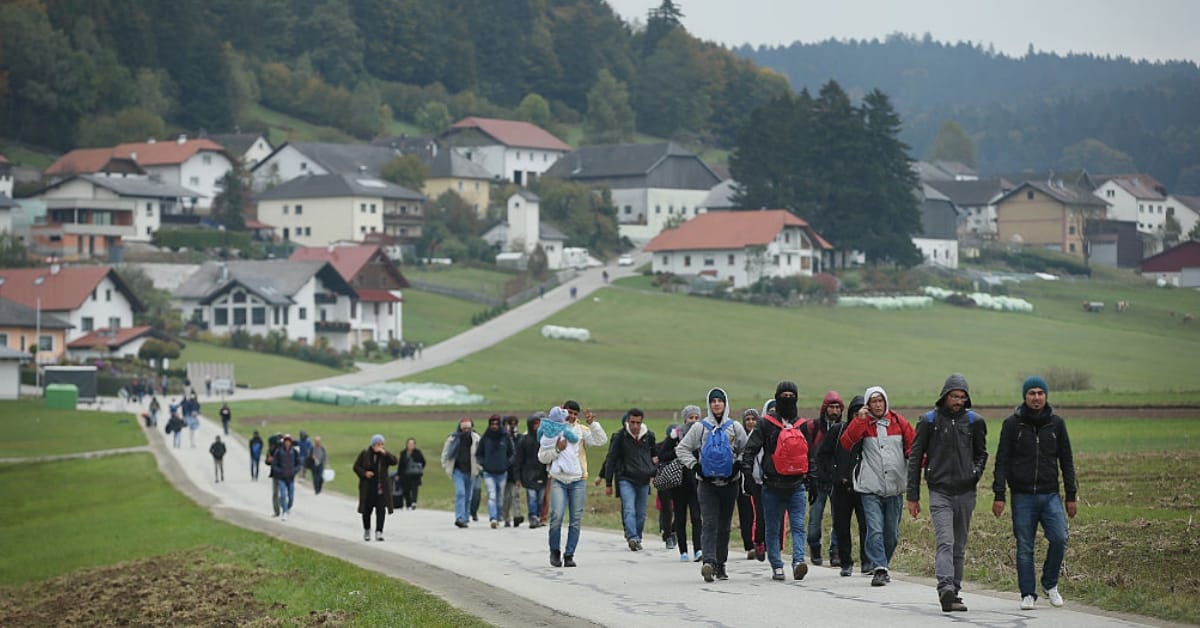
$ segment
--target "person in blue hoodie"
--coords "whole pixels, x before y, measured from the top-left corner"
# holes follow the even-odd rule
[[[741,471],[738,461],[747,442],[747,435],[741,423],[729,417],[729,398],[722,388],[713,388],[708,392],[706,400],[708,411],[705,418],[688,430],[676,448],[676,456],[684,467],[692,469],[698,483],[697,492],[701,510],[702,576],[707,583],[715,579],[728,580],[726,565],[732,519],[741,481]],[[709,435],[717,431],[729,440],[727,447],[716,442],[708,443]]]
[[[260,461],[263,449],[263,441],[258,431],[255,430],[249,442],[250,460],[250,471],[252,480],[257,482],[259,475]]]
[[[489,522],[491,528],[498,528],[502,518],[503,495],[507,481],[508,470],[515,452],[513,442],[502,426],[502,417],[494,413],[489,419],[488,428],[481,437],[476,453],[476,459],[483,472],[484,481],[487,485]]]

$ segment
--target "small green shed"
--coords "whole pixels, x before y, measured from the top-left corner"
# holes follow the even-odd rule
[[[46,386],[45,391],[46,408],[63,409],[75,409],[78,401],[78,390],[77,386],[73,384],[56,383]]]

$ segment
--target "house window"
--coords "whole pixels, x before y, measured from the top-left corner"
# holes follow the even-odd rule
[[[290,239],[289,228],[285,227],[284,227],[282,231],[282,237],[284,241],[286,241]]]
[[[307,236],[311,236],[311,227],[305,227],[305,235]]]
[[[245,303],[247,299],[245,292],[237,291],[232,296],[232,303]]]
[[[307,320],[307,308],[301,306],[298,310],[298,320]]]
[[[474,189],[477,193],[478,192],[480,188],[480,184],[477,180],[474,184]]]
[[[247,321],[247,313],[246,308],[237,308],[233,309],[234,318],[234,322],[235,326],[245,326]]]
[[[732,265],[731,266],[735,264],[735,255],[731,254],[729,254],[727,260],[728,258],[728,265]]]
[[[280,308],[277,306],[273,308],[273,325],[280,325]]]
[[[147,214],[144,214],[148,217],[152,217],[153,215],[153,205],[151,202],[147,202],[145,210]]]
[[[94,321],[93,317],[82,317],[81,322],[81,327],[82,331],[87,332],[91,332],[94,328]]]
[[[674,207],[672,206],[674,205],[669,205],[668,208],[668,214],[673,214]]]
[[[324,323],[327,319],[327,312],[325,308],[321,308],[319,311],[319,320]]]
[[[1073,225],[1068,226],[1068,231],[1069,235],[1075,235],[1076,231],[1076,227]]]
[[[214,316],[214,327],[223,327],[228,325],[228,309],[224,308],[216,308],[213,310]]]
[[[111,298],[112,294],[111,293],[111,289],[106,289],[105,295],[106,297],[106,302],[111,302]]]
[[[282,214],[286,216],[289,212],[289,206],[285,204],[285,205],[282,206]]]
[[[661,212],[661,207],[660,205],[656,205],[655,209],[655,213],[658,214],[662,213]]]
[[[372,203],[370,206],[370,213],[372,214],[376,214],[377,212],[377,208],[376,204]]]
[[[4,333],[0,333],[0,347],[8,347],[8,334]]]
[[[121,321],[119,317],[110,317],[108,323],[110,329],[118,329],[121,325]]]
[[[294,209],[296,210],[294,211],[295,215],[301,215],[303,210],[302,206],[303,205],[297,204]]]
[[[212,160],[211,155],[207,155],[207,154],[202,156],[202,163],[206,165],[211,165]]]
[[[360,233],[366,233],[366,227],[364,226],[360,226]]]
[[[690,267],[691,263],[691,259],[690,255],[685,255],[684,257],[684,261],[683,265],[686,267]]]
[[[784,243],[790,243],[790,234],[784,231],[783,236]]]
[[[774,265],[778,266],[780,265],[780,261],[781,259],[779,255],[774,255],[773,260]]]
[[[1144,213],[1145,211],[1144,205],[1140,204],[1139,205],[1139,213]]]
[[[394,313],[394,304],[390,302],[389,301],[387,311],[388,315],[393,315]]]
[[[627,215],[631,215],[632,211],[632,209],[631,205],[626,205],[624,208],[624,213]]]
[[[350,303],[350,318],[357,318],[357,302],[352,300]]]
[[[1026,192],[1026,196],[1027,200],[1033,200],[1034,198],[1034,191],[1030,190]]]
[[[307,162],[301,162],[299,167],[301,171],[306,170],[307,170]]]
[[[367,211],[367,207],[366,203],[360,203],[360,213],[366,213]]]
[[[790,266],[792,265],[792,254],[788,254],[787,257],[787,265]]]
[[[40,335],[38,343],[38,352],[53,352],[53,337],[50,335]]]
[[[152,235],[152,228],[148,226],[147,228],[146,226],[146,235],[148,236]]]
[[[714,258],[710,257],[705,257],[703,261],[704,266],[714,266],[715,262]]]
[[[1110,189],[1106,191],[1106,196],[1109,198],[1114,198],[1115,196],[1115,191]]]
[[[92,293],[91,294],[91,299],[93,302],[98,300],[97,293],[97,289],[93,289]]]
[[[200,182],[198,176],[193,176],[189,178],[189,183],[194,186],[198,186]]]
[[[668,265],[669,263],[669,257],[665,254],[662,259],[662,264],[664,265]]]
[[[1069,246],[1069,252],[1073,253],[1076,252],[1076,247],[1075,243],[1070,243]]]

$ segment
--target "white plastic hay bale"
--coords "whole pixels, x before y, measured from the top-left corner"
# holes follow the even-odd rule
[[[557,326],[553,325],[544,325],[541,330],[542,337],[553,339],[571,340],[581,342],[588,342],[590,339],[590,333],[588,329]]]
[[[839,298],[838,305],[842,307],[870,307],[880,310],[893,310],[925,308],[931,306],[933,300],[930,296],[860,297],[848,296]]]

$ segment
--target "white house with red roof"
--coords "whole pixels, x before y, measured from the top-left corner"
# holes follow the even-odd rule
[[[652,271],[681,275],[704,276],[731,282],[734,288],[744,288],[766,277],[810,276],[823,270],[823,255],[834,248],[804,220],[785,210],[747,210],[743,211],[710,211],[694,217],[675,228],[664,230],[646,245],[645,250],[652,254]]]
[[[71,357],[76,360],[86,360],[114,358],[136,358],[141,348],[146,341],[153,338],[182,345],[178,341],[148,325],[114,329],[97,329],[69,342],[67,348]]]
[[[325,247],[298,248],[291,254],[290,261],[327,261],[351,286],[358,295],[357,313],[350,320],[351,344],[360,345],[365,341],[372,340],[385,345],[390,340],[403,340],[402,323],[403,289],[410,286],[394,262],[379,245],[369,245],[354,243],[336,243]]]
[[[145,307],[111,266],[61,266],[53,263],[50,267],[11,269],[0,269],[0,296],[44,314],[66,321],[73,327],[67,331],[66,341],[70,343],[90,333],[101,329],[118,331],[133,327],[133,314],[143,311]]]
[[[119,163],[133,163],[153,180],[194,191],[195,204],[193,208],[206,212],[211,209],[213,200],[221,190],[221,179],[234,168],[235,160],[221,146],[209,139],[189,139],[183,134],[174,140],[125,143],[106,149],[81,149],[65,154],[44,172],[48,178],[56,179],[75,174],[86,174],[109,171]]]
[[[549,132],[529,122],[477,117],[468,117],[454,124],[438,139],[445,149],[454,150],[481,166],[496,180],[507,180],[519,185],[525,185],[549,169],[558,159],[572,150],[570,146]]]

